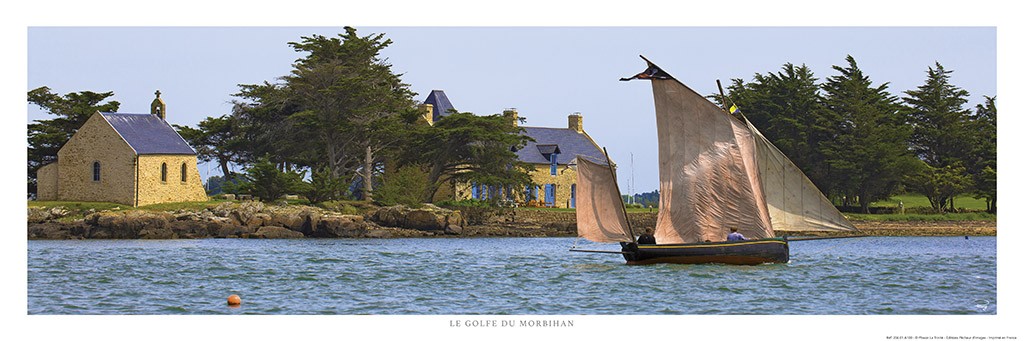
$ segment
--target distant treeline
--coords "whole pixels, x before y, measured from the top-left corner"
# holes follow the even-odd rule
[[[629,195],[624,195],[622,196],[625,203],[641,207],[650,208],[657,208],[659,204],[659,190],[655,190],[651,192]]]

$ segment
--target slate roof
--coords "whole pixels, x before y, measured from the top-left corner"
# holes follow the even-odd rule
[[[545,154],[552,152],[557,148],[560,153],[556,161],[563,166],[579,156],[585,157],[589,160],[600,163],[607,163],[602,150],[583,133],[578,133],[574,130],[567,128],[522,127],[527,135],[533,138],[536,142],[528,142],[526,146],[517,152],[520,161],[537,164],[550,164],[550,159]]]
[[[433,105],[433,116],[432,120],[435,122],[441,118],[450,115],[449,110],[454,109],[452,104],[447,97],[443,90],[432,90],[424,102],[424,104],[429,104]]]
[[[167,122],[152,114],[113,113],[101,112],[102,116],[139,155],[150,154],[195,155],[196,153],[176,131]]]

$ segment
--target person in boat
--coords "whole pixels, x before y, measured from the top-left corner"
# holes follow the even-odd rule
[[[727,236],[727,241],[740,241],[747,240],[747,238],[740,233],[738,232],[737,228],[733,227],[730,228],[731,233]]]
[[[651,228],[646,228],[642,234],[638,237],[637,243],[640,244],[656,244],[656,241]]]

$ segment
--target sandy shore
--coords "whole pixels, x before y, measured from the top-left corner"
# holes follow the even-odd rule
[[[867,221],[851,221],[864,235],[875,236],[995,236],[997,230],[995,221],[911,221],[889,222]],[[781,235],[800,235],[821,236],[844,235],[853,235],[859,233],[835,233],[825,232],[803,233],[779,231]]]

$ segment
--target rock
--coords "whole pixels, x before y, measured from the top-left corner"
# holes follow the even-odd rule
[[[193,212],[180,212],[175,214],[174,215],[174,220],[180,221],[191,220],[199,220],[199,216],[197,213]]]
[[[402,227],[405,223],[405,206],[399,205],[397,206],[385,207],[377,210],[373,216],[373,219],[379,224],[383,226],[396,227]]]
[[[259,218],[255,215],[263,210],[263,203],[257,202],[246,202],[231,210],[228,216],[234,219],[240,225],[258,226],[262,222],[259,220],[253,221]]]
[[[312,232],[311,236],[315,237],[330,238],[351,238],[363,236],[367,230],[367,226],[363,221],[358,222],[354,221],[353,216],[349,215],[341,216],[328,216],[322,217],[316,227]]]
[[[216,231],[213,235],[219,238],[236,238],[241,237],[248,234],[252,234],[258,230],[256,228],[242,225],[227,224],[223,224],[213,223],[216,227]]]
[[[57,219],[66,216],[71,212],[63,207],[54,207],[49,210],[49,212],[51,219]]]
[[[169,223],[169,228],[173,233],[176,238],[206,238],[212,236],[209,232],[206,223],[199,221],[173,221]]]
[[[273,226],[281,226],[292,230],[301,232],[303,224],[305,221],[304,217],[299,212],[281,212],[272,214],[267,224]]]
[[[230,203],[223,203],[219,205],[210,210],[215,216],[220,217],[227,217],[231,214],[232,204]]]
[[[233,201],[236,199],[235,194],[223,194],[223,198],[226,200]]]
[[[49,240],[83,239],[87,235],[88,227],[83,224],[67,224],[52,222],[39,224],[30,224],[28,228],[28,239]]]
[[[287,239],[302,238],[305,236],[301,233],[283,227],[275,226],[264,226],[259,228],[260,229],[251,235],[256,238],[279,239]]]
[[[272,219],[272,215],[265,213],[256,213],[247,225],[252,227],[269,226]]]
[[[461,226],[457,225],[450,225],[445,228],[445,234],[452,235],[459,235],[463,233],[463,229]]]
[[[406,221],[403,227],[426,231],[442,230],[445,228],[446,222],[445,216],[430,210],[420,209],[422,210],[412,210],[405,215]]]
[[[35,208],[31,207],[27,209],[27,220],[29,224],[33,224],[42,223],[51,219],[51,215],[49,211],[44,208]]]
[[[166,227],[157,228],[151,227],[142,229],[138,234],[138,238],[143,239],[177,239],[177,237],[171,229]]]

